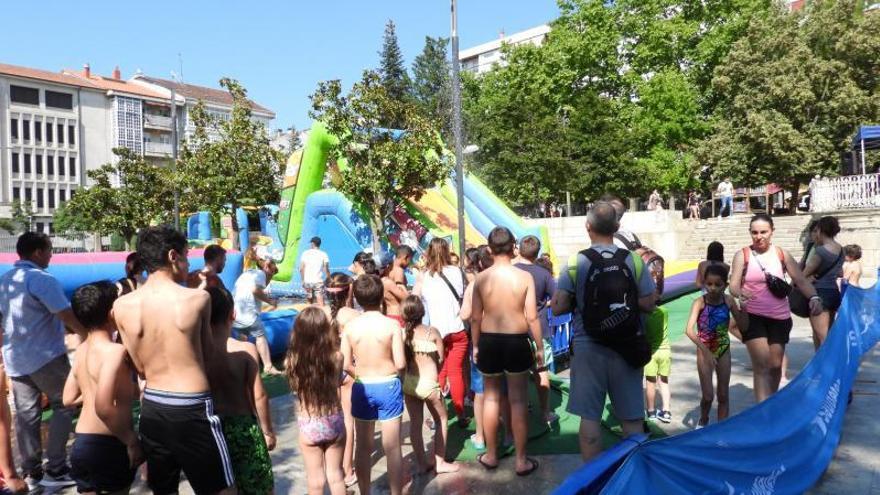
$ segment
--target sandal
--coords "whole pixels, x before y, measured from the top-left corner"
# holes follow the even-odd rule
[[[539,465],[538,461],[531,457],[527,457],[527,461],[531,462],[531,467],[523,471],[516,471],[517,476],[527,476],[534,472],[534,471],[538,469]]]
[[[350,478],[346,478],[344,479],[344,483],[346,487],[347,488],[351,487],[357,484],[358,480],[356,475],[352,475]]]
[[[478,462],[488,471],[495,470],[498,466],[498,464],[492,465],[487,463],[482,460],[486,453],[480,453],[476,458],[477,462]]]

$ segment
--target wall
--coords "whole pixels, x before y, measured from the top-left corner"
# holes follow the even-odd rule
[[[112,150],[113,146],[112,135],[112,100],[103,93],[84,90],[80,92],[81,107],[80,108],[81,114],[80,129],[81,141],[84,145],[83,150],[84,155],[81,162],[85,172],[96,169],[104,164],[109,163],[113,160]]]

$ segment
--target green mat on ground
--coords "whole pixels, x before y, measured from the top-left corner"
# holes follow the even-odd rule
[[[579,454],[578,434],[580,418],[566,412],[569,392],[568,382],[552,377],[550,400],[551,408],[561,419],[549,426],[541,420],[534,386],[529,388],[529,401],[532,406],[529,416],[529,439],[527,450],[529,454]],[[475,449],[470,439],[475,430],[475,424],[472,419],[467,428],[461,428],[450,409],[449,435],[447,449],[447,456],[463,461],[473,461],[481,451]],[[610,413],[610,403],[606,402],[602,423],[603,445],[607,448],[620,440],[622,433],[619,423]],[[652,438],[660,438],[667,435],[655,425],[649,423]],[[512,454],[513,450],[511,446],[503,455]],[[503,437],[499,434],[499,440]]]
[[[694,292],[680,297],[663,305],[668,311],[669,338],[670,342],[675,342],[685,335],[686,327],[691,308],[693,301],[701,296],[701,292]]]

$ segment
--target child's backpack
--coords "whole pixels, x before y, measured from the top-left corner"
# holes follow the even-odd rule
[[[586,277],[583,296],[584,308],[582,319],[585,333],[602,343],[613,344],[629,340],[640,332],[640,316],[638,304],[638,295],[637,280],[626,262],[631,255],[629,251],[617,249],[612,256],[607,258],[593,248],[580,252],[592,262]]]
[[[665,273],[665,263],[664,258],[657,253],[651,248],[643,245],[640,239],[633,233],[629,233],[629,237],[619,232],[614,235],[615,239],[619,241],[629,250],[634,252],[640,256],[645,266],[649,269],[656,286],[656,291],[658,295],[662,295],[664,289]]]

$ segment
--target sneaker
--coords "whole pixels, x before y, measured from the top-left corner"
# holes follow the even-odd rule
[[[656,418],[665,423],[670,423],[672,418],[671,412],[667,410],[662,410],[657,413]]]
[[[658,416],[656,411],[655,410],[651,410],[647,412],[647,419],[650,420],[657,420]]]
[[[55,488],[66,487],[75,485],[75,481],[69,476],[69,467],[65,466],[59,470],[55,471],[47,469],[43,478],[39,484],[44,487],[51,488]]]
[[[40,484],[44,476],[43,472],[41,468],[38,468],[33,471],[25,474],[25,481],[28,487],[29,493],[39,492],[41,489]]]

